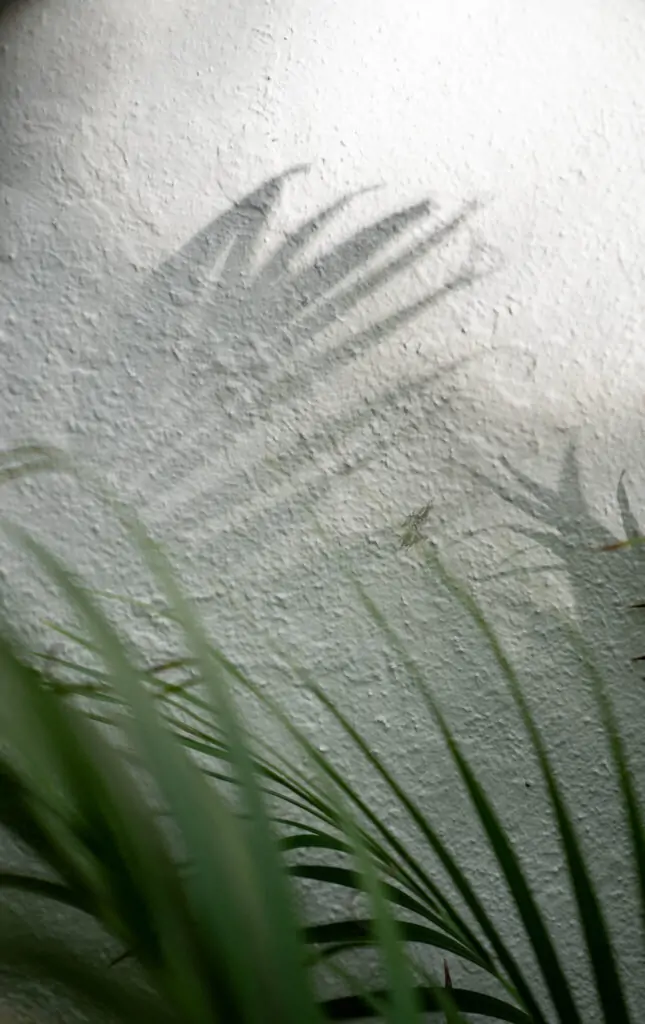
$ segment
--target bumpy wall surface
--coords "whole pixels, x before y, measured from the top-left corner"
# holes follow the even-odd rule
[[[426,540],[439,542],[452,566],[474,585],[517,661],[579,811],[579,824],[607,894],[636,999],[640,962],[632,931],[621,926],[631,902],[612,787],[587,688],[577,676],[558,617],[577,615],[616,684],[629,728],[643,710],[638,679],[628,667],[639,626],[625,609],[640,592],[634,555],[599,555],[599,548],[637,526],[642,502],[644,237],[645,10],[634,0],[207,0],[20,0],[0,20],[0,439],[3,445],[30,438],[61,444],[138,504],[149,525],[172,545],[217,637],[249,668],[284,688],[268,639],[297,650],[459,842],[496,909],[504,896],[428,721],[356,603],[340,565],[347,556],[375,596],[402,627],[517,834],[583,987],[587,976],[571,941],[567,895],[534,766],[490,658],[454,606],[415,564]],[[2,490],[0,509],[37,529],[103,587],[145,589],[117,532],[98,507],[66,481],[52,477]],[[363,771],[311,706],[292,697],[293,711],[349,771]],[[52,599],[7,550],[2,571],[33,611]]]

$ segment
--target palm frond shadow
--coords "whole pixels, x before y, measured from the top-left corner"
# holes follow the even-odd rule
[[[506,481],[471,467],[467,470],[478,483],[521,513],[529,522],[514,522],[510,527],[513,532],[527,539],[531,547],[544,551],[548,557],[544,568],[565,573],[578,618],[598,648],[597,656],[613,674],[633,641],[634,617],[630,608],[643,597],[639,589],[639,573],[633,570],[645,566],[645,550],[638,544],[622,550],[610,551],[621,540],[591,512],[583,488],[575,444],[569,444],[563,456],[558,482],[554,488],[538,482],[504,458],[500,461],[506,473]],[[625,538],[632,540],[642,536],[643,531],[632,508],[623,471],[617,484],[616,499]],[[503,569],[490,576],[490,580],[520,573],[532,574],[540,569],[531,565]]]
[[[164,348],[163,377],[149,387],[164,415],[165,448],[149,470],[166,505],[170,491],[174,508],[203,497],[227,490],[227,476],[264,470],[262,458],[249,461],[253,433],[271,423],[274,435],[288,423],[277,461],[296,487],[303,452],[323,451],[334,459],[334,448],[369,419],[395,404],[398,397],[430,390],[443,373],[450,374],[463,363],[461,356],[445,365],[428,365],[427,355],[409,371],[403,361],[400,379],[391,380],[365,403],[359,400],[339,412],[327,409],[316,423],[295,432],[289,424],[313,393],[334,392],[336,379],[350,364],[387,342],[435,304],[489,272],[481,250],[468,235],[473,203],[447,219],[436,221],[431,201],[419,202],[379,218],[338,242],[324,245],[326,232],[362,193],[344,195],[289,232],[274,250],[264,254],[266,234],[278,212],[288,181],[307,169],[297,166],[269,180],[211,222],[151,275],[142,292],[136,293],[132,315],[124,314],[128,333],[145,345]],[[349,320],[388,283],[415,271],[432,255],[439,259],[438,283],[404,304],[352,325]],[[246,463],[230,455],[235,446],[246,450]],[[145,488],[150,504],[155,502],[155,485]],[[336,470],[343,474],[343,458],[339,455]]]

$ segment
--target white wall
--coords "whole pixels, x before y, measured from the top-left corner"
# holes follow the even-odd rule
[[[580,726],[592,703],[568,661],[551,613],[576,607],[606,664],[617,673],[631,722],[642,698],[626,667],[627,604],[639,585],[627,563],[595,554],[610,532],[623,535],[616,490],[621,469],[634,510],[642,498],[643,283],[645,212],[642,208],[645,14],[636,0],[452,0],[232,1],[226,0],[32,0],[9,10],[0,26],[0,369],[0,436],[5,443],[29,436],[62,442],[140,503],[149,522],[182,551],[190,588],[211,598],[208,614],[224,645],[257,671],[266,671],[265,631],[293,643],[392,756],[402,773],[472,847],[472,831],[434,738],[407,690],[393,691],[378,644],[353,614],[331,550],[346,545],[390,613],[411,625],[417,651],[433,669],[435,684],[522,836],[530,865],[556,913],[567,905],[540,799],[529,790],[523,743],[493,671],[438,595],[428,594],[395,540],[402,517],[432,500],[427,527],[461,572],[478,582],[500,629],[509,636],[580,807],[582,829],[602,820],[606,837],[615,834],[615,808],[598,739]],[[2,508],[42,529],[105,584],[131,585],[131,568],[108,525],[64,483],[50,482],[2,492]],[[303,255],[262,274],[257,269],[300,222],[347,193],[376,184],[314,233],[315,272],[303,272]],[[433,228],[475,200],[481,205],[459,227],[351,306],[342,292],[393,253],[412,252]],[[588,836],[619,924],[630,906],[620,848]],[[387,318],[452,281],[466,268],[481,275],[470,287],[451,292],[396,327]],[[551,571],[484,582],[494,571],[549,564]],[[641,965],[627,927],[619,942],[633,979]],[[408,209],[375,234],[356,234],[376,218]],[[475,855],[495,902],[501,892],[488,861]],[[508,486],[505,502],[464,466]],[[540,483],[541,492],[515,481],[502,459]],[[261,183],[303,163],[310,165],[262,192]],[[507,733],[501,745],[491,730],[501,715]],[[331,541],[321,541],[311,518],[313,509]],[[319,254],[354,237],[327,262]],[[437,205],[428,214],[418,205],[429,196]]]

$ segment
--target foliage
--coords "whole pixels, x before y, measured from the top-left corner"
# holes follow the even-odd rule
[[[171,1022],[337,1020],[373,1016],[401,1024],[434,1009],[452,1022],[476,1016],[522,1024],[583,1024],[577,994],[510,836],[418,666],[387,619],[355,581],[357,595],[428,708],[473,805],[535,958],[525,963],[508,944],[472,880],[472,866],[452,851],[431,813],[408,792],[358,728],[302,668],[291,666],[301,685],[334,719],[423,837],[428,853],[423,859],[371,807],[360,790],[294,723],[274,697],[228,660],[210,641],[159,549],[130,518],[127,523],[165,599],[166,614],[180,632],[186,652],[162,664],[147,665],[108,619],[99,602],[50,552],[21,531],[11,530],[59,589],[78,619],[78,631],[62,631],[80,649],[77,657],[50,656],[38,662],[6,623],[0,638],[3,692],[0,708],[2,793],[0,822],[39,856],[48,874],[0,873],[0,885],[61,902],[99,920],[143,971],[140,984],[131,973],[105,972],[23,933],[18,922],[0,923],[0,961],[54,977],[125,1020],[138,1017]],[[435,586],[444,586],[471,618],[507,685],[541,769],[594,981],[600,1018],[614,1024],[632,1020],[604,911],[543,735],[525,699],[517,674],[479,605],[429,549],[425,560]],[[572,636],[599,707],[624,806],[639,887],[639,914],[645,910],[645,830],[631,771],[608,693],[579,636]],[[304,922],[298,901],[300,879],[324,892],[329,885],[360,896],[362,910],[331,920]],[[249,732],[238,709],[237,694],[251,695],[298,749],[297,759]],[[452,986],[448,969],[441,985],[431,972],[437,956],[471,963],[500,988],[498,996]],[[382,984],[372,989],[348,967],[347,953],[367,948],[378,951]],[[320,982],[328,970],[344,985],[342,994],[331,999]]]

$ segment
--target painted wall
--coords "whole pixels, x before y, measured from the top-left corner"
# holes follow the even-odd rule
[[[630,901],[612,788],[589,697],[562,639],[558,614],[576,612],[613,679],[635,737],[643,700],[627,660],[639,630],[625,608],[639,592],[633,556],[598,556],[597,548],[636,522],[645,487],[642,470],[644,212],[642,205],[645,14],[637,0],[398,0],[319,0],[137,0],[26,0],[5,11],[0,26],[0,436],[4,444],[30,437],[62,443],[139,504],[149,523],[182,553],[186,577],[226,649],[283,687],[268,651],[268,635],[294,647],[360,721],[469,854],[496,907],[504,897],[431,728],[402,680],[392,681],[381,644],[357,610],[340,570],[339,552],[349,552],[372,591],[402,625],[517,832],[583,986],[586,973],[569,938],[566,894],[535,774],[502,686],[479,642],[416,565],[415,526],[403,518],[430,506],[418,525],[477,588],[514,653],[580,812],[580,824],[620,926]],[[49,479],[2,491],[1,508],[38,528],[105,587],[144,588],[112,525],[66,481]],[[332,747],[338,740],[310,707],[291,696],[293,711]],[[632,932],[621,927],[617,942],[634,980],[643,967]],[[20,579],[23,599],[50,600],[36,581]],[[16,554],[4,553],[4,574],[19,577]],[[600,820],[611,843],[591,834]]]

